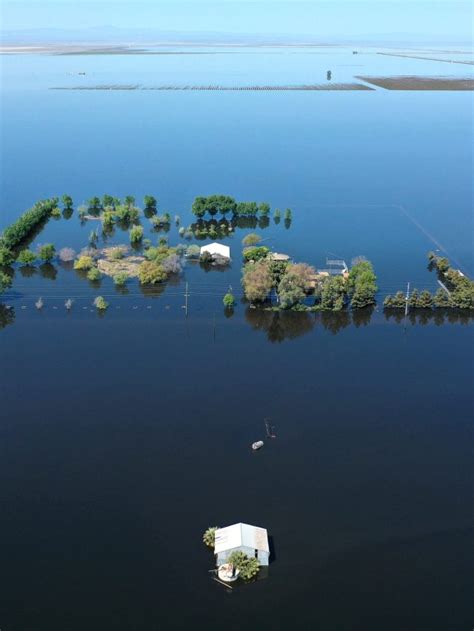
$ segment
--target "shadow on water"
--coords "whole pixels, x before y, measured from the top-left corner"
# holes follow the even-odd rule
[[[277,561],[277,557],[274,539],[275,538],[271,535],[268,536],[270,554],[269,559],[269,563],[272,564],[276,562]]]
[[[438,326],[445,324],[445,323],[466,325],[470,323],[474,317],[474,311],[449,308],[425,309],[412,309],[408,314],[406,321],[412,325],[426,325],[432,323]],[[386,321],[394,321],[398,324],[402,324],[405,320],[404,309],[385,308],[383,312]]]
[[[15,311],[13,307],[5,305],[0,303],[0,330],[6,327],[9,325],[14,323],[15,319]]]
[[[247,322],[253,329],[264,331],[267,335],[267,339],[273,343],[278,343],[282,342],[286,339],[293,339],[310,332],[314,327],[316,323],[315,314],[303,312],[279,311],[272,311],[248,307],[245,312],[245,317]]]
[[[41,277],[45,279],[52,280],[52,281],[56,280],[57,274],[58,273],[56,267],[50,263],[43,263],[43,264],[39,266],[39,272]]]
[[[38,270],[35,266],[29,265],[24,265],[19,268],[19,272],[22,277],[25,278],[30,278],[37,274],[38,274]]]

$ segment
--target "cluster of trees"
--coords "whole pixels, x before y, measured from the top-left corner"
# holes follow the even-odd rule
[[[0,295],[4,293],[6,290],[10,288],[12,284],[12,280],[11,276],[4,273],[4,272],[0,271]]]
[[[44,263],[50,263],[54,258],[56,254],[56,250],[54,244],[46,244],[39,246],[37,254],[29,249],[24,249],[19,252],[17,256],[17,262],[23,265],[29,266],[34,264],[38,259]]]
[[[170,275],[174,274],[178,274],[182,271],[181,256],[181,249],[170,247],[166,243],[162,243],[155,247],[153,246],[146,249],[144,253],[146,260],[140,264],[138,275],[141,284],[155,284],[167,280]]]
[[[440,279],[445,285],[448,291],[440,288],[433,294],[426,289],[420,292],[418,289],[413,289],[408,299],[408,304],[409,308],[425,309],[438,308],[450,308],[470,310],[474,310],[474,281],[466,277],[458,270],[451,267],[449,261],[446,257],[440,257],[432,252],[428,252],[429,270],[436,270]],[[401,290],[394,295],[387,295],[384,301],[384,306],[388,308],[399,309],[404,309],[406,305],[406,295]]]
[[[229,555],[228,559],[228,563],[232,564],[235,568],[239,570],[239,577],[245,580],[249,580],[255,577],[259,572],[260,568],[260,564],[257,558],[247,556],[243,551],[236,550]]]
[[[243,238],[242,243],[245,246],[254,246],[259,243],[262,239],[262,238],[259,234],[255,233],[249,233]]]
[[[258,215],[262,217],[267,217],[270,213],[270,205],[265,202],[258,203],[256,202],[237,202],[233,197],[222,195],[212,195],[207,197],[196,197],[192,205],[192,212],[197,218],[202,218],[208,214],[213,216],[220,212],[223,215],[230,213],[235,216],[248,217],[254,217]]]
[[[103,227],[104,231],[111,230],[115,222],[119,222],[123,224],[130,224],[139,222],[140,210],[136,205],[136,200],[134,196],[129,195],[122,200],[116,197],[107,194],[100,198],[95,196],[88,200],[87,204],[80,206],[78,211],[81,220],[84,220],[88,214],[96,216],[101,215]],[[151,217],[155,215],[157,211],[158,203],[156,198],[147,194],[144,198],[144,207],[145,215]],[[63,196],[63,202],[66,208],[66,202],[72,198],[64,199],[68,196]]]
[[[144,231],[143,227],[139,225],[136,225],[131,228],[130,233],[130,241],[132,245],[140,244],[143,238],[144,232]]]
[[[161,215],[155,215],[151,218],[151,222],[154,227],[158,229],[163,228],[169,227],[171,223],[171,217],[170,213],[167,212]]]
[[[252,246],[244,248],[243,253],[243,258],[245,262],[255,261],[263,259],[267,257],[270,251],[268,247],[264,246]]]
[[[376,276],[372,264],[367,260],[360,258],[354,262],[349,273],[348,284],[348,292],[351,299],[351,307],[356,308],[363,308],[375,304],[375,296],[377,291]]]
[[[0,238],[0,265],[9,265],[16,259],[15,249],[38,229],[42,222],[49,218],[52,212],[57,207],[58,201],[57,197],[38,202],[30,209],[24,213],[12,224],[6,228]]]
[[[273,261],[269,254],[268,248],[260,247],[244,248],[244,258],[246,262],[243,269],[242,283],[246,298],[252,302],[264,302],[269,299],[272,289],[275,289],[280,309],[305,310],[322,310],[341,311],[349,302],[353,309],[363,308],[374,304],[377,289],[375,273],[370,262],[365,260],[356,260],[347,278],[339,275],[318,278],[316,270],[311,266],[304,263],[297,264],[279,261]],[[314,304],[310,306],[304,304],[309,295],[314,295]]]

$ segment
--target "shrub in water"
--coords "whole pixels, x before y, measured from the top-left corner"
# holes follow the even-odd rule
[[[108,308],[109,304],[102,296],[97,296],[94,300],[93,305],[99,310],[105,310]]]
[[[21,251],[18,257],[18,262],[24,265],[29,265],[33,264],[36,260],[36,255],[30,250],[26,249]]]
[[[74,269],[79,270],[89,270],[93,267],[94,263],[93,259],[91,256],[85,255],[81,255],[74,263]]]
[[[125,272],[120,272],[113,276],[113,280],[116,286],[124,286],[129,278],[127,273]]]
[[[100,280],[101,276],[101,274],[98,268],[97,267],[93,267],[88,271],[87,276],[88,280],[92,281],[96,281]]]
[[[144,230],[142,226],[133,226],[130,231],[130,241],[132,244],[136,244],[140,242],[143,238]]]
[[[73,249],[68,247],[63,247],[59,252],[59,257],[61,261],[66,262],[70,262],[74,260],[76,255],[76,253]]]
[[[230,292],[226,293],[223,299],[223,303],[226,308],[230,309],[234,307],[235,303],[235,298],[231,292],[229,291]]]
[[[44,261],[46,262],[50,262],[54,257],[56,253],[55,245],[51,244],[45,244],[40,247],[39,252],[39,258]]]

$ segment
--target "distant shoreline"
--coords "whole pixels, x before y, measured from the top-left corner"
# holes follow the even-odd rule
[[[168,50],[175,47],[200,49],[199,48],[229,49],[268,48],[287,49],[310,48],[316,49],[337,48],[349,48],[362,53],[370,49],[372,53],[380,49],[393,51],[393,54],[410,53],[416,51],[420,54],[433,54],[472,55],[472,51],[466,49],[462,50],[458,48],[437,50],[430,47],[418,47],[386,45],[339,43],[291,42],[286,43],[276,42],[248,42],[163,41],[159,42],[138,42],[118,44],[108,44],[104,42],[86,43],[51,42],[29,43],[22,42],[10,43],[0,45],[0,54],[42,54],[65,55],[144,55],[195,54],[219,54],[210,52]],[[377,54],[392,54],[387,52],[380,52]],[[155,50],[159,48],[164,50]]]

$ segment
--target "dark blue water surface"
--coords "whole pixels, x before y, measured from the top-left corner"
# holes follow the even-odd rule
[[[1,306],[0,537],[0,626],[2,631],[137,630],[197,629],[460,630],[472,627],[472,328],[469,317],[455,313],[413,314],[405,321],[382,313],[383,295],[411,285],[436,289],[436,278],[426,268],[426,250],[439,249],[467,274],[472,274],[472,95],[467,92],[360,91],[264,92],[55,91],[48,88],[104,83],[177,84],[278,84],[322,82],[330,68],[336,81],[352,82],[357,74],[467,75],[466,66],[332,50],[318,55],[309,50],[259,50],[224,55],[110,56],[2,56],[1,228],[40,198],[70,193],[78,206],[93,195],[157,195],[161,210],[180,215],[182,226],[192,222],[190,207],[194,196],[221,193],[294,210],[292,223],[256,228],[270,247],[323,268],[327,257],[350,259],[363,254],[373,261],[379,279],[379,307],[369,312],[330,314],[272,313],[251,309],[240,300],[240,239],[253,228],[239,228],[223,241],[232,247],[232,267],[222,273],[187,262],[181,277],[152,291],[131,280],[124,295],[106,277],[96,286],[58,262],[28,271],[16,267],[14,281]],[[239,520],[268,528],[274,557],[266,578],[228,592],[209,577],[214,557],[201,543],[202,531],[210,525],[228,525]],[[76,211],[70,219],[50,220],[31,245],[49,242],[81,250],[97,222],[80,223]],[[278,434],[254,454],[249,444],[264,437],[263,419],[270,416]],[[223,313],[222,297],[230,284],[239,301],[233,315]],[[100,317],[90,304],[101,293],[111,305]],[[128,232],[117,229],[108,243],[127,243]],[[185,280],[189,283],[189,317],[183,312]],[[182,241],[174,224],[167,234],[172,245]],[[143,217],[147,237],[160,238]],[[71,314],[63,306],[68,297],[75,299]],[[46,304],[40,312],[33,305],[40,295]]]

